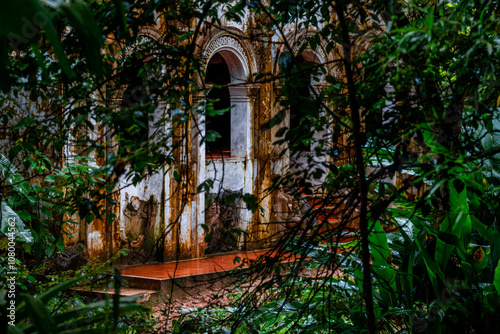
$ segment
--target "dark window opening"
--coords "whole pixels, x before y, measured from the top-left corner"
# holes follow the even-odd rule
[[[225,113],[220,112],[215,115],[206,114],[206,133],[209,137],[211,132],[216,132],[221,136],[212,141],[206,141],[206,155],[214,158],[223,157],[229,157],[231,154],[231,113],[228,109]],[[226,85],[231,82],[229,69],[223,57],[217,53],[211,59],[207,67],[206,83],[221,86]],[[214,87],[207,96],[208,100],[212,101],[214,109],[220,111],[230,108],[231,105],[229,87]]]
[[[306,61],[302,55],[300,55],[295,58],[299,68],[299,76],[291,85],[289,100],[290,100],[290,145],[295,151],[310,152],[311,150],[311,144],[306,144],[306,140],[312,136],[312,124],[307,115],[314,113],[314,109],[316,107],[311,97],[309,86],[311,79],[311,73],[303,70],[308,68],[307,67]]]
[[[119,119],[115,122],[119,133],[123,139],[138,142],[142,142],[147,140],[149,135],[149,115],[154,105],[151,103],[153,98],[150,89],[151,82],[148,77],[147,69],[148,63],[153,57],[151,56],[145,56],[138,53],[130,56],[125,63],[121,75],[122,83],[128,85],[122,97],[120,114]]]

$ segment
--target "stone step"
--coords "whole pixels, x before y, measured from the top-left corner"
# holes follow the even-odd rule
[[[158,294],[160,290],[138,288],[128,287],[121,287],[119,294],[120,296],[125,297],[137,296],[137,303],[143,303],[149,301],[150,297]],[[71,290],[77,291],[84,294],[96,296],[94,295],[114,295],[116,291],[112,288],[95,288],[97,289],[86,287],[75,287]]]
[[[258,250],[260,251],[236,252],[210,255],[202,258],[177,261],[151,265],[147,265],[125,268],[120,270],[121,275],[129,287],[158,291],[163,296],[168,294],[177,287],[190,288],[198,287],[209,281],[215,280],[224,276],[230,271],[236,269],[242,263],[234,260],[238,257],[242,262],[244,258],[250,261],[255,260],[271,251],[268,250]]]

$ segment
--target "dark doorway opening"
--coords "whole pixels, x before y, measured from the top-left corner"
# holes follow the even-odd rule
[[[209,61],[207,68],[206,84],[210,84],[218,86],[224,86],[226,87],[214,87],[209,93],[207,97],[212,103],[216,112],[215,115],[206,114],[206,134],[210,136],[210,132],[216,132],[221,136],[212,141],[206,141],[206,153],[207,157],[227,157],[231,156],[231,113],[229,109],[231,105],[229,88],[227,86],[231,81],[229,68],[223,57],[217,52]],[[226,110],[225,113],[221,111]]]
[[[309,85],[311,80],[311,73],[306,69],[309,65],[308,61],[301,55],[296,56],[296,62],[298,66],[300,78],[296,79],[292,86],[290,99],[292,102],[290,106],[290,128],[292,132],[292,137],[289,144],[293,147],[295,151],[311,152],[311,145],[304,141],[310,138],[312,133],[311,129],[312,125],[307,116],[312,113],[312,109],[316,107],[311,97]]]
[[[295,146],[297,151],[310,152],[311,150],[311,145],[304,143],[304,139],[311,137],[311,129],[312,125],[307,116],[310,103],[310,97],[309,86],[297,88],[297,102],[290,106],[290,129],[294,130],[294,135],[291,142],[291,145]]]
[[[153,81],[152,76],[149,72],[151,64],[152,56],[138,52],[129,56],[124,65],[122,73],[122,82],[128,86],[122,96],[121,107],[121,116],[115,123],[123,139],[138,142],[143,142],[147,140],[149,136],[149,116],[154,110],[154,106],[152,102],[154,97],[150,87]]]

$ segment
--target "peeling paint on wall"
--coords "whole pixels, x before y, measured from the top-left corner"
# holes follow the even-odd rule
[[[197,43],[200,47],[197,53],[211,56],[218,53],[225,59],[233,78],[230,84],[231,114],[231,158],[209,160],[206,156],[205,145],[200,141],[199,132],[205,133],[204,120],[202,116],[181,127],[173,129],[166,123],[162,131],[172,131],[176,138],[182,138],[182,145],[171,154],[177,165],[156,175],[150,175],[136,185],[132,185],[128,180],[122,179],[114,194],[117,204],[110,209],[118,218],[110,225],[100,221],[82,225],[85,230],[75,231],[76,239],[86,240],[90,256],[116,253],[120,248],[125,247],[129,254],[121,264],[130,264],[200,257],[208,253],[230,251],[238,248],[253,249],[267,247],[273,242],[271,237],[286,227],[277,223],[293,220],[290,205],[291,199],[284,194],[276,193],[269,195],[266,191],[271,184],[272,178],[287,171],[290,166],[289,154],[280,155],[285,146],[274,146],[276,129],[263,131],[261,127],[279,111],[280,106],[275,104],[274,99],[280,88],[274,82],[252,83],[255,73],[277,73],[277,59],[282,49],[274,44],[283,38],[272,31],[261,31],[259,18],[246,13],[242,23],[226,22],[222,18],[223,29],[204,27]],[[232,193],[251,194],[261,199],[262,212],[253,213],[245,208],[244,203],[240,200],[227,207],[223,201],[213,201],[215,192],[223,197]],[[223,238],[227,229],[240,228],[245,236],[225,244]],[[198,185],[207,180],[213,180],[213,189],[207,192],[198,192]],[[168,107],[163,105],[155,115],[155,121],[169,112]],[[211,233],[213,239],[205,243],[205,237]],[[293,31],[291,26],[286,28],[286,33],[290,35]],[[191,96],[193,102],[203,97]],[[97,163],[102,166],[106,162],[101,159]],[[208,230],[204,230],[201,224],[207,224]],[[174,169],[179,177],[173,178]],[[202,78],[197,78],[199,84],[203,83]],[[285,118],[283,125],[289,121]]]
[[[141,260],[145,261],[147,257],[151,255],[154,249],[155,243],[155,229],[157,224],[158,202],[153,195],[147,200],[143,200],[136,196],[129,197],[126,192],[126,204],[123,211],[123,229],[120,237],[129,252],[129,256],[133,259]]]
[[[104,245],[102,236],[100,232],[98,231],[94,231],[87,234],[87,247],[89,255],[90,258],[94,258],[100,255],[101,255],[102,251]]]

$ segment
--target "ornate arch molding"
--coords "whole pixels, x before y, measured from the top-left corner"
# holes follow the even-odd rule
[[[294,54],[297,54],[298,50],[302,47],[305,41],[305,38],[312,36],[318,33],[317,31],[313,31],[306,29],[302,29],[298,31],[292,31],[288,33],[285,37],[288,45],[290,45]],[[332,66],[326,63],[333,58],[332,52],[327,54],[326,49],[327,41],[321,40],[317,48],[313,50],[309,45],[302,51],[307,51],[313,53],[318,59],[322,63],[326,64],[327,73],[335,76],[335,72],[336,72]],[[279,74],[278,60],[281,53],[287,51],[285,43],[279,48],[274,61],[274,68],[275,74]]]
[[[152,42],[156,43],[160,43],[162,39],[162,35],[160,31],[154,27],[144,27],[140,29],[136,39],[132,44],[126,44],[121,41],[118,41],[117,44],[120,51],[119,57],[120,61],[125,62],[135,51],[139,50],[144,43]],[[114,97],[112,100],[118,105],[122,101],[123,95],[128,87],[122,86],[117,89]],[[156,52],[159,49],[155,49]]]
[[[378,37],[382,33],[381,31],[377,31],[374,29],[371,31],[369,31],[356,40],[355,41],[353,45],[353,49],[351,51],[354,57],[357,57],[368,51],[372,46],[374,42],[374,39]]]
[[[242,37],[245,36],[241,31],[235,28],[225,28],[225,30],[215,29],[208,33],[198,44],[200,47],[197,53],[202,55],[206,60],[206,67],[213,56],[218,53],[223,57],[228,66],[231,78],[229,86],[231,109],[231,139],[231,156],[240,160],[250,157],[252,145],[252,128],[254,115],[252,111],[252,104],[254,101],[254,93],[257,87],[251,84],[247,84],[251,79],[253,74],[257,72],[256,58],[251,45]],[[202,85],[202,78],[198,76],[198,84]]]
[[[257,72],[257,68],[256,57],[251,44],[248,41],[241,37],[246,35],[237,28],[227,27],[224,30],[214,29],[201,39],[198,45],[202,45],[199,51],[207,61],[207,65],[211,57],[218,52],[225,51],[233,54],[240,62],[244,73],[242,80],[250,80],[252,75]]]
[[[126,45],[120,43],[120,49],[122,50],[120,58],[124,59],[133,52],[145,42],[152,41],[157,42],[161,42],[162,35],[159,30],[153,27],[144,27],[139,30],[138,37],[134,43]]]

